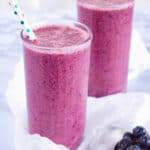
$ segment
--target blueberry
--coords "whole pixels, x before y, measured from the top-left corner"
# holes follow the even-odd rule
[[[129,132],[127,132],[123,135],[123,139],[127,139],[132,140],[133,138],[133,134]]]
[[[114,149],[115,150],[150,150],[150,135],[146,130],[145,128],[141,126],[138,126],[133,129],[133,133],[129,132],[126,132],[123,136],[122,140],[117,143]]]
[[[132,144],[132,141],[128,139],[122,139],[120,142],[119,141],[115,147],[115,150],[125,150],[128,146]]]
[[[150,150],[150,138],[148,138],[147,141],[146,145]]]
[[[138,126],[134,128],[133,131],[133,135],[137,137],[139,137],[147,134],[147,133],[146,129],[141,126]]]
[[[141,146],[136,145],[132,145],[130,146],[125,150],[143,150],[139,147]]]
[[[114,150],[119,150],[119,144],[118,142],[115,146]]]
[[[141,136],[138,141],[139,141],[139,144],[143,146],[146,146],[147,144],[148,138],[145,134],[144,136]]]

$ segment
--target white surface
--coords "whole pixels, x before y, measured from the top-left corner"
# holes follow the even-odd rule
[[[101,98],[97,99],[95,98],[88,98],[87,117],[86,127],[85,132],[84,140],[81,144],[78,150],[100,150],[98,149],[107,150],[112,150],[117,141],[121,138],[122,134],[127,131],[131,131],[131,129],[137,125],[144,125],[148,129],[150,129],[150,122],[149,117],[150,109],[149,111],[150,105],[150,95],[142,93],[127,93],[125,94],[119,94]],[[21,103],[21,99],[16,97],[18,90],[22,90],[20,86],[15,86],[17,92],[8,94],[12,94],[9,103],[10,107],[11,105],[12,110],[16,116],[16,123],[15,142],[16,150],[68,150],[63,147],[54,143],[46,138],[41,137],[38,135],[30,135],[27,130],[27,121],[26,110],[23,98]],[[12,84],[16,83],[16,78]],[[14,101],[18,105],[14,106]],[[18,107],[23,108],[18,111]]]
[[[87,120],[87,124],[85,132],[85,138],[78,150],[113,150],[113,149],[115,145],[121,138],[124,132],[133,130],[131,129],[137,125],[143,125],[148,129],[150,129],[150,123],[148,114],[150,113],[150,103],[149,98],[150,100],[150,95],[148,95],[140,93],[125,93],[123,94],[119,94],[106,97],[97,99],[95,98],[88,98],[88,107]]]
[[[4,105],[1,105],[3,103],[0,103],[0,146],[0,150],[12,150],[14,147],[14,141],[13,137],[14,133],[13,127],[14,129],[13,119],[15,118],[13,118],[11,113],[10,112],[6,107],[3,108]]]
[[[143,93],[128,93],[124,94],[113,95],[108,97],[100,98],[100,100],[93,98],[88,98],[88,102],[87,123],[84,141],[79,148],[79,150],[100,150],[98,149],[107,150],[112,150],[113,146],[116,142],[126,130],[131,130],[134,126],[138,124],[143,125],[149,128],[148,124],[150,124],[148,115],[146,115],[150,113],[149,109],[150,107],[150,96]],[[14,78],[10,82],[8,88],[7,95],[8,103],[12,111],[16,118],[15,138],[15,142],[16,150],[50,150],[48,149],[55,150],[63,149],[65,148],[60,148],[51,141],[45,138],[43,138],[38,135],[32,135],[28,134],[27,127],[27,123],[25,95],[24,82],[23,61],[21,60],[17,66],[15,72]],[[147,52],[142,43],[138,33],[134,32],[132,40],[132,45],[130,61],[129,78],[130,78],[129,83],[133,81],[143,72],[148,69],[150,65],[149,62],[149,56]],[[130,88],[128,85],[128,91]]]
[[[145,46],[142,41],[140,35],[139,37],[138,31],[137,33],[134,29],[133,31],[131,45],[130,61],[129,62],[129,80],[131,80],[137,77],[139,74],[148,69],[150,69],[150,55],[145,47]]]

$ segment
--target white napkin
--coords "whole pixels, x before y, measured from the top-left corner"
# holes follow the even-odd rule
[[[132,131],[132,127],[133,128],[137,125],[142,125],[148,129],[150,129],[150,121],[148,115],[150,112],[150,95],[147,95],[143,93],[126,93],[122,94],[119,94],[106,97],[97,99],[93,98],[89,98],[88,101],[87,124],[85,132],[85,138],[78,150],[113,150],[113,149],[115,145],[121,138],[123,134],[127,131]]]
[[[148,69],[150,69],[150,55],[145,46],[142,40],[141,39],[141,38],[137,31],[133,30],[131,44],[131,50],[130,54],[129,69],[130,73],[129,76],[129,80],[133,79],[134,78],[145,70]]]
[[[113,148],[116,143],[121,137],[124,132],[128,130],[130,131],[135,125],[143,125],[148,128],[150,128],[150,120],[148,115],[150,112],[150,95],[142,93],[126,93],[122,94],[118,94],[110,96],[97,99],[88,97],[87,115],[87,119],[85,132],[84,139],[80,146],[77,150],[100,150],[98,149],[107,150],[113,150]],[[42,137],[38,135],[29,135],[27,128],[27,116],[25,94],[24,82],[23,59],[17,64],[15,72],[14,77],[9,83],[7,93],[6,93],[8,101],[9,106],[16,118],[15,137],[15,144],[16,150],[68,150],[61,145],[57,145],[52,141],[46,138]],[[134,77],[139,73],[150,67],[149,60],[149,56],[144,48],[140,42],[138,34],[134,31],[133,35],[130,64],[130,69],[129,77],[132,78]],[[142,58],[144,58],[142,62]]]
[[[107,150],[112,150],[116,142],[121,138],[122,134],[126,131],[130,131],[134,126],[139,125],[143,125],[149,129],[150,125],[150,122],[148,114],[150,113],[150,95],[142,93],[126,93],[122,94],[118,94],[110,96],[97,99],[89,97],[88,99],[87,114],[87,119],[84,140],[81,144],[78,150],[100,150],[98,149]],[[15,140],[15,144],[16,150],[68,150],[60,145],[57,145],[51,141],[46,138],[42,137],[38,135],[29,135],[27,128],[27,117],[25,101],[24,94],[21,96],[24,90],[22,81],[20,77],[23,77],[23,73],[22,75],[21,72],[15,76],[14,80],[11,81],[8,92],[8,102],[10,107],[16,118]],[[18,72],[22,67],[21,62],[18,66]],[[21,84],[15,84],[19,82]]]

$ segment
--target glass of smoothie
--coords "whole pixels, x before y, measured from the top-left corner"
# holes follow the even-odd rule
[[[84,25],[79,23],[64,21],[54,21],[56,22],[44,23],[39,23],[32,26],[33,29],[37,37],[36,41],[31,41],[26,37],[22,30],[21,37],[23,42],[24,54],[26,85],[27,100],[28,118],[29,132],[32,134],[37,133],[52,140],[58,144],[63,144],[71,150],[75,150],[81,141],[82,139],[85,125],[86,109],[86,103],[88,92],[88,79],[89,73],[90,51],[91,41],[92,35],[89,29]]]
[[[88,95],[91,96],[100,97],[119,92],[122,92],[126,90],[127,83],[128,67],[129,57],[130,43],[131,35],[132,21],[134,4],[134,0],[78,0],[78,20],[82,23],[86,24],[93,32],[93,36],[91,56],[90,71],[89,84]]]

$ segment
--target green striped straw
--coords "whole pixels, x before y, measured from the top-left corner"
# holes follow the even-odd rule
[[[27,20],[25,15],[24,14],[17,1],[18,0],[9,0],[9,2],[8,2],[12,9],[14,13],[18,18],[20,22],[20,23],[23,27],[24,33],[30,40],[35,40],[36,38],[35,34],[32,29],[29,23],[28,24],[28,20]]]

